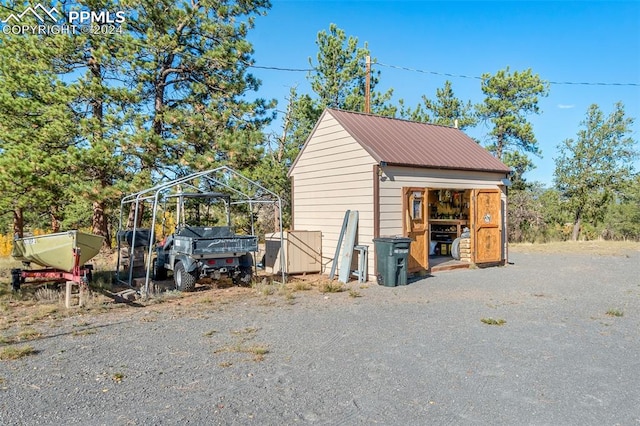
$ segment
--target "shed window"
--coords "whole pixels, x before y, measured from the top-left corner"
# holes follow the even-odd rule
[[[418,220],[422,219],[422,198],[414,198],[413,201],[413,207],[411,210],[411,218],[414,220]]]

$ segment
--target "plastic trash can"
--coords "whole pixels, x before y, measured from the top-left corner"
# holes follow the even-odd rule
[[[373,239],[376,254],[377,270],[377,278],[378,284],[390,287],[407,284],[408,257],[411,239],[404,237],[382,237]]]

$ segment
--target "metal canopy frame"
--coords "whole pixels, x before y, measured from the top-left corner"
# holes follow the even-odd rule
[[[284,247],[284,235],[282,219],[282,200],[278,195],[226,165],[211,170],[199,172],[174,180],[160,183],[150,188],[123,197],[121,201],[118,232],[123,230],[123,218],[126,206],[135,204],[132,233],[131,248],[135,248],[135,241],[140,203],[152,202],[152,214],[149,243],[146,262],[146,271],[144,288],[145,296],[149,295],[149,285],[151,273],[151,262],[155,241],[155,228],[159,203],[169,198],[178,196],[184,189],[188,189],[190,194],[198,193],[205,197],[211,193],[215,187],[219,191],[223,191],[230,196],[230,205],[248,204],[251,215],[251,234],[255,235],[254,229],[253,206],[257,204],[277,204],[280,230],[280,258],[282,275],[282,283],[286,282],[283,247]],[[133,270],[134,262],[133,249],[130,254],[129,273],[126,281],[120,279],[121,249],[120,238],[117,238],[117,248],[118,254],[116,270],[116,280],[131,287],[133,282]],[[253,196],[230,184],[237,183],[246,191],[253,190]]]

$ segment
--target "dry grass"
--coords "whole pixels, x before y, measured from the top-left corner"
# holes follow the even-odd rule
[[[345,291],[345,286],[344,288],[343,284],[337,281],[326,281],[320,284],[320,291],[323,293],[336,293]]]
[[[518,253],[546,253],[550,254],[563,253],[599,255],[609,255],[622,256],[627,255],[631,252],[635,252],[640,251],[640,243],[631,241],[599,241],[577,241],[553,242],[540,244],[522,243],[509,245],[509,250]]]
[[[501,326],[505,324],[506,324],[506,320],[502,319],[495,319],[490,317],[488,318],[482,318],[481,321],[482,322],[485,324],[490,325],[496,325]]]
[[[85,299],[85,306],[66,309],[63,303],[64,292],[52,285],[46,286],[26,282],[19,292],[12,292],[10,283],[11,279],[10,272],[11,268],[19,268],[23,265],[8,257],[0,257],[0,330],[13,329],[12,337],[19,329],[44,321],[52,321],[81,314],[100,314],[118,308],[127,313],[131,308],[127,305],[115,301],[112,293],[118,290],[111,288],[111,276],[115,263],[115,255],[101,253],[90,262],[94,265],[94,281],[91,285],[91,290]],[[135,300],[135,306],[149,306],[162,305],[159,309],[190,308],[204,310],[215,309],[223,305],[258,296],[262,298],[264,303],[276,303],[280,300],[286,303],[295,303],[298,291],[322,294],[344,292],[347,297],[354,299],[363,296],[361,289],[367,289],[366,285],[354,289],[319,274],[308,274],[300,276],[290,276],[286,284],[278,283],[270,276],[261,275],[251,288],[237,287],[222,281],[209,285],[202,282],[194,293],[184,293],[169,291],[154,294],[149,300]],[[581,253],[589,255],[610,255],[623,256],[640,251],[640,242],[592,241],[581,242],[558,242],[542,244],[510,244],[509,250],[513,252],[548,253]],[[74,294],[72,303],[77,304],[77,294]]]
[[[250,340],[254,339],[259,328],[248,327],[240,330],[233,330],[230,332],[235,338],[235,344],[227,345],[215,350],[213,354],[234,353],[243,353],[253,355],[252,360],[258,362],[263,360],[265,355],[269,353],[269,349],[266,345],[260,344],[246,345]],[[219,364],[226,367],[232,365],[229,361],[228,363]]]
[[[18,347],[10,346],[0,349],[0,360],[16,360],[36,353],[35,349],[31,346],[27,345]]]

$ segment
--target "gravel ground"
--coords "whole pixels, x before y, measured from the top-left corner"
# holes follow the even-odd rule
[[[18,360],[0,362],[0,425],[272,424],[448,424],[623,425],[640,424],[640,251],[624,256],[511,254],[512,266],[443,272],[401,287],[350,284],[353,292],[322,294],[316,291],[295,291],[293,301],[277,295],[234,298],[191,304],[179,302],[140,307],[125,306],[104,314],[77,316],[33,325],[43,335],[30,343],[38,353]],[[485,324],[481,319],[506,320],[503,326]],[[623,316],[607,315],[615,309]]]

